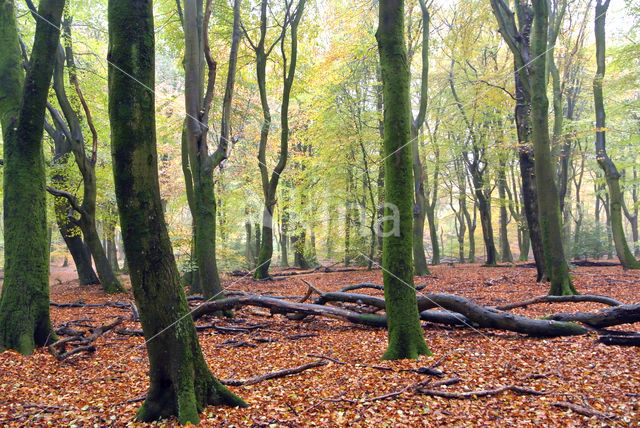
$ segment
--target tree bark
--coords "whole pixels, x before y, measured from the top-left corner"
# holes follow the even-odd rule
[[[275,44],[265,50],[265,40],[267,29],[267,0],[261,0],[260,40],[256,46],[249,40],[256,53],[256,63],[257,77],[263,116],[263,122],[261,130],[258,159],[264,196],[264,204],[262,234],[262,242],[258,256],[257,267],[254,275],[254,279],[266,279],[269,275],[269,269],[273,252],[272,224],[274,207],[276,203],[276,192],[280,177],[287,164],[289,136],[288,114],[291,92],[294,80],[297,61],[297,40],[298,26],[301,20],[306,0],[300,0],[295,10],[291,11],[292,2],[287,4],[287,10],[284,24],[280,35],[276,42],[281,41],[281,53],[284,61],[283,66],[283,90],[281,103],[280,120],[281,131],[280,138],[280,151],[277,163],[269,179],[266,162],[266,148],[271,120],[271,116],[268,102],[266,84],[266,66],[268,58]],[[284,41],[285,33],[289,26],[291,33],[290,40],[291,44],[289,64],[287,64]]]
[[[109,31],[109,111],[115,187],[123,238],[133,290],[146,340],[149,363],[150,387],[144,403],[137,413],[137,420],[150,421],[176,415],[180,424],[199,423],[199,413],[207,404],[225,404],[233,406],[247,406],[242,400],[223,386],[211,373],[201,351],[196,331],[179,278],[163,214],[158,181],[157,158],[155,132],[154,61],[154,31],[152,2],[148,0],[110,0],[108,7]],[[141,84],[132,84],[131,77]]]
[[[413,253],[415,274],[419,276],[429,275],[429,271],[425,255],[424,244],[424,227],[427,204],[424,186],[424,170],[420,156],[419,131],[423,124],[425,119],[428,96],[429,48],[429,26],[430,20],[428,10],[424,0],[420,0],[422,22],[421,77],[419,109],[416,117],[411,119],[411,133],[412,159],[414,183],[413,232]],[[430,218],[430,225],[434,219]],[[434,247],[438,247],[436,240]]]
[[[383,86],[384,118],[385,190],[385,201],[388,206],[395,206],[398,218],[394,218],[391,208],[385,208],[385,214],[393,220],[384,222],[383,253],[383,274],[385,289],[385,300],[390,303],[387,308],[389,344],[382,358],[391,360],[409,358],[416,359],[421,355],[430,355],[431,353],[425,342],[420,324],[413,281],[412,241],[413,221],[413,174],[411,156],[411,147],[407,147],[411,133],[411,119],[409,90],[410,82],[410,74],[404,37],[404,0],[380,0],[379,5],[379,25],[376,34],[379,52]]]
[[[57,340],[49,316],[49,246],[46,213],[46,179],[42,140],[44,130],[45,110],[59,38],[59,26],[65,0],[42,0],[39,5],[33,48],[26,77],[24,75],[13,1],[5,1],[0,4],[0,75],[2,79],[0,86],[0,122],[3,134],[4,168],[4,246],[5,254],[4,279],[0,301],[0,349],[13,349],[23,354],[31,354],[35,348]]]
[[[527,3],[515,1],[515,14],[507,8],[505,2],[497,0],[491,0],[491,5],[495,16],[498,22],[501,34],[514,56],[514,72],[516,99],[515,117],[519,147],[518,151],[522,184],[522,199],[526,216],[531,247],[533,252],[537,270],[537,281],[545,281],[548,275],[545,264],[538,204],[538,193],[534,157],[534,150],[531,143],[531,87],[530,70],[532,62],[529,52],[530,44],[531,27],[534,17],[533,11]],[[516,26],[515,15],[518,21]]]
[[[81,229],[87,246],[93,257],[97,273],[105,293],[119,293],[125,291],[115,275],[107,258],[105,250],[97,230],[96,219],[97,181],[95,173],[95,166],[97,159],[97,149],[98,137],[91,118],[90,112],[80,89],[76,74],[72,46],[68,40],[65,49],[59,46],[54,68],[54,76],[53,87],[63,115],[55,113],[51,107],[50,112],[61,121],[63,116],[69,131],[69,140],[76,165],[82,177],[82,185],[83,191],[82,202],[78,203],[73,196],[67,193],[57,193],[66,196],[75,210],[80,216],[77,220],[73,220]],[[92,133],[93,141],[91,157],[87,156],[85,148],[85,140],[80,118],[71,103],[65,89],[64,80],[64,65],[65,59],[67,63],[69,80],[74,84],[78,98],[84,110],[89,127]],[[63,25],[65,35],[70,41],[70,22],[64,20]],[[57,194],[49,189],[50,194]]]
[[[568,267],[565,258],[562,240],[562,231],[557,188],[554,179],[554,174],[550,150],[550,141],[548,125],[548,101],[546,93],[546,60],[548,21],[548,0],[533,0],[534,18],[532,36],[532,52],[533,62],[530,71],[532,97],[531,102],[532,136],[534,147],[536,182],[537,188],[546,190],[538,193],[538,209],[542,235],[543,250],[547,271],[551,282],[549,295],[568,295],[577,294],[570,277]]]
[[[605,27],[606,15],[610,0],[597,0],[595,15],[595,26],[597,69],[593,82],[594,101],[596,118],[596,137],[595,141],[597,161],[605,176],[609,195],[609,219],[616,253],[624,269],[640,269],[640,264],[630,250],[626,239],[622,222],[622,206],[623,202],[619,184],[620,174],[615,165],[608,155],[606,149],[606,117],[603,94],[603,83],[606,67],[605,51],[606,47],[606,38]]]

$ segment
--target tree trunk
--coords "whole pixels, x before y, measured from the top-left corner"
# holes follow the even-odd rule
[[[615,165],[608,155],[606,149],[606,115],[604,106],[603,91],[602,85],[605,74],[605,56],[606,40],[605,27],[606,15],[610,0],[598,0],[596,6],[595,30],[596,42],[597,71],[593,81],[594,101],[596,117],[596,138],[595,142],[597,162],[604,173],[607,183],[609,198],[609,220],[616,253],[624,269],[640,269],[640,263],[635,258],[628,246],[622,222],[622,195],[619,182],[620,174]]]
[[[72,223],[68,216],[69,211],[73,209],[66,197],[54,197],[54,208],[57,225],[61,235],[74,261],[78,275],[80,285],[88,285],[99,284],[100,282],[93,268],[91,258],[91,253],[82,238],[82,233],[78,226]],[[64,141],[58,141],[54,137],[56,152],[54,158],[54,162],[58,165],[66,164],[67,160],[67,155],[71,150],[70,146]],[[59,189],[68,190],[69,185],[65,173],[55,174],[52,178],[52,184]]]
[[[257,45],[253,45],[256,53],[256,67],[258,84],[263,115],[258,158],[264,196],[263,228],[262,243],[258,257],[258,266],[254,274],[255,279],[266,279],[269,275],[269,268],[273,254],[272,229],[273,212],[276,201],[275,197],[280,177],[287,163],[289,138],[288,113],[291,92],[295,75],[297,60],[297,33],[306,0],[300,0],[295,10],[287,19],[280,37],[284,38],[287,27],[290,27],[290,39],[291,47],[288,68],[285,60],[283,71],[283,89],[280,113],[280,151],[277,163],[269,178],[266,162],[266,148],[271,120],[271,116],[268,103],[266,85],[266,65],[271,49],[265,51],[265,38],[267,30],[267,0],[262,0],[261,7],[260,32],[260,40]],[[281,45],[281,55],[286,58],[286,54],[284,48],[285,44],[283,39]]]
[[[507,192],[506,169],[506,159],[501,159],[497,177],[500,202],[500,225],[499,238],[501,251],[501,261],[509,263],[513,262],[513,257],[508,238],[508,231],[507,227],[509,220],[509,214],[507,210]]]
[[[59,52],[55,63],[53,88],[69,130],[69,140],[76,164],[82,177],[83,195],[81,204],[70,201],[74,206],[74,210],[81,215],[77,223],[84,236],[85,242],[93,257],[97,273],[105,293],[118,293],[126,291],[116,277],[106,256],[105,249],[98,233],[96,223],[96,211],[97,189],[95,166],[97,159],[97,151],[98,137],[91,118],[90,111],[82,94],[77,78],[72,46],[68,41],[64,50],[60,44],[58,48]],[[86,116],[86,121],[91,131],[93,139],[92,157],[88,157],[85,148],[85,140],[80,117],[72,105],[65,88],[64,81],[64,64],[66,58],[69,80],[74,84],[78,100],[82,106]],[[65,35],[70,41],[70,23],[65,20],[63,27]],[[67,194],[67,198],[74,198],[73,195]]]
[[[570,277],[568,267],[565,258],[562,240],[562,231],[557,188],[554,179],[554,174],[550,150],[550,141],[548,125],[548,101],[546,93],[546,59],[548,23],[548,5],[547,0],[533,0],[534,18],[533,24],[532,47],[533,64],[530,71],[532,100],[531,104],[532,136],[534,147],[536,182],[538,189],[545,189],[545,192],[538,192],[538,206],[545,263],[551,282],[549,295],[568,295],[577,294]]]
[[[111,126],[114,178],[123,239],[131,277],[131,282],[145,336],[149,361],[150,387],[144,403],[136,414],[139,421],[151,421],[176,415],[180,424],[199,423],[199,412],[208,404],[246,405],[240,398],[226,389],[211,373],[201,351],[196,331],[179,278],[163,214],[158,182],[155,130],[154,93],[147,88],[154,88],[154,34],[152,2],[148,0],[110,0],[108,9],[109,27],[109,114]],[[136,79],[141,85],[131,85],[131,78]]]
[[[536,264],[537,272],[537,281],[545,281],[548,275],[545,265],[538,202],[538,194],[534,161],[534,150],[531,143],[531,85],[530,70],[532,62],[529,53],[530,45],[531,25],[535,15],[526,2],[514,2],[516,14],[506,8],[506,3],[496,0],[491,0],[493,12],[497,19],[502,36],[514,55],[514,72],[516,99],[515,116],[519,147],[518,151],[522,184],[522,199],[526,216],[531,246]],[[519,19],[516,26],[515,15]],[[546,52],[541,55],[546,56]]]
[[[245,255],[247,263],[248,269],[252,269],[255,265],[255,261],[253,249],[252,230],[252,226],[250,221],[246,221],[245,224],[246,235],[245,250]]]
[[[3,131],[4,169],[4,246],[5,254],[4,279],[0,301],[0,349],[14,349],[23,354],[31,354],[35,348],[56,340],[49,316],[49,245],[47,233],[46,179],[42,140],[44,128],[45,109],[59,37],[58,29],[65,0],[42,0],[39,5],[34,42],[28,72],[24,77],[13,1],[6,1],[0,4],[0,74],[2,81],[0,88],[0,122]]]
[[[404,0],[380,0],[379,5],[379,25],[376,35],[379,50],[383,87],[384,115],[385,193],[385,203],[397,208],[398,218],[394,218],[389,207],[385,211],[392,221],[384,221],[383,256],[383,271],[385,298],[388,303],[387,308],[389,345],[382,359],[417,358],[421,355],[431,355],[425,342],[420,324],[415,291],[413,284],[412,240],[413,218],[413,175],[411,153],[411,148],[406,146],[410,137],[411,119],[409,90],[410,78],[404,36]]]
[[[478,202],[478,208],[480,215],[481,224],[486,254],[485,266],[495,266],[497,263],[497,254],[493,234],[493,230],[491,216],[491,210],[490,195],[486,195],[484,190],[482,181],[474,183],[476,198]]]
[[[420,156],[419,131],[423,124],[426,113],[428,89],[428,79],[429,65],[428,61],[429,47],[429,26],[430,20],[428,11],[424,0],[420,0],[422,20],[422,53],[421,58],[422,62],[421,69],[420,101],[418,114],[411,122],[411,133],[412,159],[414,183],[413,232],[413,253],[415,274],[419,276],[429,275],[429,271],[425,255],[424,244],[424,227],[427,204],[424,188],[424,170]],[[437,244],[437,237],[433,249],[435,255]],[[434,219],[430,218],[430,228]],[[435,235],[431,234],[432,244]]]

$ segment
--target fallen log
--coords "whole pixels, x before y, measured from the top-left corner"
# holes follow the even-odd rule
[[[543,295],[519,302],[498,306],[497,305],[496,309],[504,311],[510,310],[515,308],[524,307],[535,304],[542,303],[576,302],[590,302],[601,303],[610,306],[621,306],[623,303],[607,296],[593,295],[581,295],[559,296],[553,296]]]
[[[640,347],[640,334],[638,335],[629,336],[611,335],[607,335],[599,337],[596,342],[601,343],[605,345],[612,346],[633,346]]]
[[[339,291],[346,292],[353,291],[361,289],[373,289],[383,291],[385,286],[378,284],[367,282],[363,282],[365,283],[361,283],[345,286]],[[426,287],[426,283],[423,283],[415,287],[416,291],[421,291]]]
[[[270,373],[265,374],[252,377],[247,379],[241,380],[228,379],[219,381],[224,385],[231,386],[252,385],[265,380],[284,377],[294,374],[297,374],[309,369],[327,365],[328,361],[319,360],[314,362],[301,365],[296,367],[284,369]]]
[[[419,310],[424,314],[424,318],[428,318],[430,314],[426,309],[437,307],[453,312],[453,313],[440,312],[428,321],[435,322],[446,320],[447,324],[459,325],[461,324],[476,328],[491,328],[512,331],[538,337],[548,337],[565,336],[586,334],[588,330],[581,326],[571,323],[550,323],[546,320],[532,319],[485,307],[463,297],[444,293],[428,293],[417,296]],[[316,301],[316,305],[328,302],[338,302],[359,303],[377,307],[384,308],[385,303],[383,298],[363,294],[335,292],[323,293]]]
[[[587,312],[559,313],[545,317],[545,319],[568,322],[579,322],[597,328],[603,328],[623,324],[640,322],[640,304],[634,304],[632,305],[622,305],[604,309],[597,312]]]
[[[206,314],[228,309],[232,309],[241,306],[255,306],[267,308],[273,313],[285,314],[296,313],[308,315],[315,315],[344,320],[354,323],[377,327],[386,327],[386,317],[378,315],[366,314],[362,314],[352,311],[336,307],[292,302],[287,301],[264,296],[254,295],[249,294],[244,296],[236,296],[214,301],[207,302],[195,308],[192,312],[192,317],[196,320]]]
[[[82,299],[77,301],[68,303],[64,303],[50,302],[48,305],[61,308],[75,308],[84,307],[88,308],[101,307],[113,307],[121,309],[131,310],[131,302],[116,302],[94,303],[85,303]]]

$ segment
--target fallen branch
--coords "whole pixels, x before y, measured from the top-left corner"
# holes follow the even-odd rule
[[[64,303],[50,302],[48,305],[61,308],[97,307],[114,307],[120,309],[132,310],[131,302],[116,302],[94,303],[85,303],[81,300],[77,301],[68,303]]]
[[[524,301],[498,306],[496,309],[505,311],[521,307],[526,307],[530,305],[541,303],[577,302],[591,302],[600,303],[611,306],[621,306],[623,303],[607,296],[593,295],[581,295],[559,296],[551,296],[545,295],[532,298]]]
[[[561,323],[551,324],[545,320],[532,319],[482,306],[464,297],[443,293],[429,293],[417,295],[418,307],[421,312],[421,319],[436,322],[457,325],[465,325],[476,328],[492,328],[523,333],[531,336],[542,337],[568,336],[586,334],[587,329],[576,324],[568,323]],[[385,308],[385,302],[383,298],[363,294],[335,292],[324,293],[315,303],[320,304],[328,302],[343,302],[364,304],[381,308]],[[427,309],[435,307],[441,308],[452,312],[434,312],[433,316]]]
[[[96,348],[93,344],[100,336],[122,323],[122,318],[118,317],[112,323],[100,326],[94,329],[91,335],[87,337],[77,335],[62,339],[48,346],[49,351],[59,360],[61,361],[72,355],[83,352],[91,353],[95,352]],[[68,351],[65,350],[67,344],[71,344],[72,342],[76,347]]]
[[[329,364],[325,361],[319,360],[314,362],[305,364],[292,368],[283,369],[275,372],[265,374],[242,380],[226,379],[228,380],[220,380],[221,383],[225,385],[232,386],[251,385],[270,379],[285,377],[293,374],[297,374],[309,369],[326,365]]]
[[[512,391],[519,394],[542,395],[546,395],[546,392],[539,391],[512,385],[508,385],[495,389],[483,390],[464,392],[460,393],[456,392],[452,392],[423,388],[418,388],[417,391],[422,394],[430,396],[434,396],[453,399],[469,399],[495,395],[507,391]]]
[[[596,416],[596,417],[604,419],[612,419],[616,416],[607,415],[596,410],[588,407],[569,402],[560,401],[552,403],[552,406],[571,410],[579,414],[590,417]]]
[[[586,312],[560,313],[548,316],[546,319],[569,322],[579,322],[597,328],[601,328],[628,323],[634,323],[640,321],[640,304],[622,305],[601,310],[597,312]]]

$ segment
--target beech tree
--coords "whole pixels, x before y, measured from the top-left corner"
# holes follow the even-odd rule
[[[69,18],[65,18],[63,25],[63,32],[65,40],[65,47],[59,46],[54,69],[54,80],[53,87],[61,112],[57,111],[52,105],[48,103],[48,109],[57,127],[64,130],[77,167],[81,174],[83,194],[81,202],[74,194],[62,189],[47,187],[48,192],[59,198],[66,198],[73,209],[67,213],[66,219],[81,229],[96,266],[96,270],[104,291],[108,293],[119,293],[125,291],[115,275],[99,236],[96,223],[97,180],[95,167],[97,162],[98,135],[93,122],[91,112],[80,87],[76,72],[76,68],[71,40],[71,23]],[[92,142],[90,155],[86,153],[84,132],[80,118],[73,106],[67,94],[64,82],[64,64],[66,60],[69,79],[72,84],[86,118],[87,124],[91,132]],[[29,0],[30,8],[35,9]],[[76,213],[80,215],[77,219]]]
[[[273,252],[273,215],[276,202],[276,193],[278,184],[287,162],[289,143],[289,129],[288,125],[289,103],[296,70],[297,60],[298,26],[302,17],[306,0],[302,0],[294,7],[293,0],[284,2],[285,14],[280,34],[270,46],[266,45],[267,28],[268,0],[262,0],[260,16],[260,35],[257,43],[252,41],[244,27],[246,37],[256,56],[256,72],[261,104],[263,115],[263,122],[261,127],[258,160],[264,200],[264,205],[261,241],[255,274],[255,279],[263,279],[269,277],[269,268]],[[282,69],[283,83],[283,90],[281,102],[280,121],[281,130],[280,137],[280,150],[277,162],[269,178],[266,154],[268,138],[272,119],[268,100],[266,78],[266,67],[269,56],[279,42],[283,59]],[[287,61],[285,46],[286,32],[289,27],[291,31],[290,42],[290,57]]]
[[[114,176],[123,240],[134,294],[139,311],[149,358],[150,387],[143,404],[136,414],[139,421],[150,421],[175,415],[181,424],[199,423],[199,413],[207,404],[223,404],[235,406],[247,406],[242,400],[226,388],[212,375],[201,351],[195,327],[180,280],[164,218],[159,188],[156,145],[154,78],[155,67],[153,6],[151,0],[110,0],[108,8],[109,32],[109,112]]]
[[[596,74],[593,80],[593,87],[596,122],[596,133],[595,144],[597,161],[605,176],[609,197],[609,219],[617,256],[624,269],[640,269],[640,263],[635,258],[628,246],[622,222],[622,214],[623,198],[619,183],[621,175],[618,171],[614,163],[608,155],[606,148],[606,114],[604,106],[603,84],[606,68],[606,35],[605,30],[606,14],[611,0],[597,0],[595,16],[595,30],[597,67]]]
[[[428,10],[425,0],[419,0],[422,20],[421,77],[418,113],[411,121],[411,138],[414,184],[413,256],[416,275],[428,275],[429,271],[426,260],[424,245],[424,225],[429,202],[425,196],[424,169],[420,158],[419,141],[419,130],[423,125],[426,115],[428,95],[429,51],[429,37],[430,19]],[[433,264],[439,264],[439,246],[435,229],[434,218],[430,218],[429,226],[433,252]]]
[[[417,359],[421,355],[432,355],[424,339],[419,316],[413,278],[412,242],[413,234],[413,171],[411,145],[411,119],[409,90],[410,82],[410,75],[404,36],[404,0],[381,0],[379,4],[379,25],[376,34],[381,65],[384,111],[384,151],[385,175],[384,180],[386,209],[384,214],[395,221],[384,221],[383,254],[383,268],[384,290],[388,323],[388,347],[382,358],[390,360],[409,358]],[[397,218],[392,214],[391,206],[397,208]]]
[[[221,130],[217,148],[213,153],[209,154],[207,138],[209,117],[215,85],[217,65],[211,55],[208,37],[208,26],[211,15],[212,1],[207,1],[203,17],[203,0],[185,0],[184,17],[185,51],[185,100],[187,116],[183,133],[183,157],[182,161],[185,178],[187,197],[194,224],[195,255],[199,280],[193,282],[199,284],[205,299],[224,297],[220,281],[216,260],[216,202],[214,192],[214,171],[227,157],[229,146],[229,123],[235,76],[239,42],[241,35],[239,29],[239,16],[240,0],[235,0],[233,31],[226,88],[224,97]],[[205,62],[207,69],[207,76],[205,80]],[[206,90],[204,85],[206,79]]]
[[[538,206],[545,265],[551,283],[549,295],[568,295],[577,294],[569,274],[569,270],[564,253],[558,192],[554,178],[554,173],[551,157],[548,114],[549,103],[546,93],[547,82],[546,59],[549,7],[547,0],[533,0],[533,10],[534,14],[532,34],[532,65],[530,70],[531,92],[531,134],[534,147],[536,182],[538,189],[545,189],[538,192]]]
[[[24,354],[31,354],[35,347],[42,346],[56,339],[49,316],[49,245],[46,214],[46,177],[42,141],[44,129],[45,110],[60,33],[59,27],[65,0],[42,0],[39,5],[33,48],[26,75],[24,75],[13,0],[5,0],[0,5],[0,122],[3,134],[4,168],[4,242],[5,257],[4,279],[0,301],[0,350],[5,348],[14,349]]]

